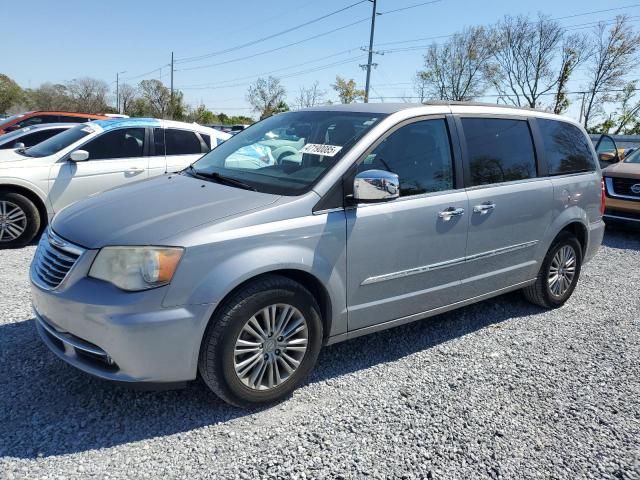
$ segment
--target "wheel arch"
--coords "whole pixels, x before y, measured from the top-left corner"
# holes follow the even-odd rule
[[[558,233],[554,239],[554,241],[563,233],[567,232],[575,236],[580,244],[582,252],[582,257],[584,257],[588,243],[588,229],[581,221],[576,220],[569,223],[562,228]]]
[[[38,210],[40,217],[40,221],[41,225],[38,234],[41,233],[48,223],[48,210],[46,206],[45,198],[34,189],[26,186],[10,183],[0,183],[0,192],[7,193],[16,193],[22,195],[32,201]]]

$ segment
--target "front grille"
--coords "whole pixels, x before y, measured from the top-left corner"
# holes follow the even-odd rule
[[[43,235],[36,252],[34,259],[34,274],[39,285],[47,289],[53,289],[59,286],[73,267],[83,251],[81,248],[67,242],[48,229]]]
[[[621,195],[626,195],[640,198],[640,191],[635,192],[631,190],[634,185],[640,185],[640,180],[637,179],[613,177],[612,180],[614,193]],[[639,187],[637,187],[636,191]]]

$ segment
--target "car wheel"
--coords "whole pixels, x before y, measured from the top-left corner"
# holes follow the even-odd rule
[[[545,257],[535,282],[523,289],[524,295],[530,302],[546,308],[556,308],[561,306],[570,298],[577,284],[581,272],[582,256],[582,248],[576,237],[568,233],[562,233],[554,242]]]
[[[14,248],[24,246],[31,242],[38,232],[40,228],[41,219],[37,208],[27,197],[13,192],[2,192],[0,195],[0,248]]]
[[[206,385],[221,398],[231,404],[242,407],[273,402],[285,398],[301,383],[314,366],[322,344],[323,328],[317,303],[311,293],[298,283],[288,278],[276,275],[267,275],[243,287],[222,305],[211,321],[205,333],[201,347],[199,361],[199,371]]]

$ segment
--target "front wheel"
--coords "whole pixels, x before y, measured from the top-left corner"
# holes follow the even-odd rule
[[[37,207],[26,197],[17,193],[11,192],[0,192],[0,248],[13,248],[25,246],[36,236],[40,228],[41,220]]]
[[[323,329],[317,302],[308,290],[293,280],[276,275],[267,275],[243,287],[221,306],[207,329],[202,343],[199,361],[199,371],[206,385],[222,399],[234,405],[244,407],[281,400],[292,392],[304,379],[314,366],[322,343]]]
[[[582,258],[582,248],[576,237],[568,233],[562,233],[554,242],[545,257],[535,282],[523,289],[526,299],[533,303],[546,308],[556,308],[562,306],[571,296],[577,284],[581,270]]]

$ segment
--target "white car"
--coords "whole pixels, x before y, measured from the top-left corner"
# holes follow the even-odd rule
[[[0,248],[23,246],[31,241],[56,213],[69,204],[101,191],[161,174],[182,170],[213,148],[230,137],[230,135],[201,125],[164,120],[133,118],[100,120],[76,126],[30,148],[0,151]]]

